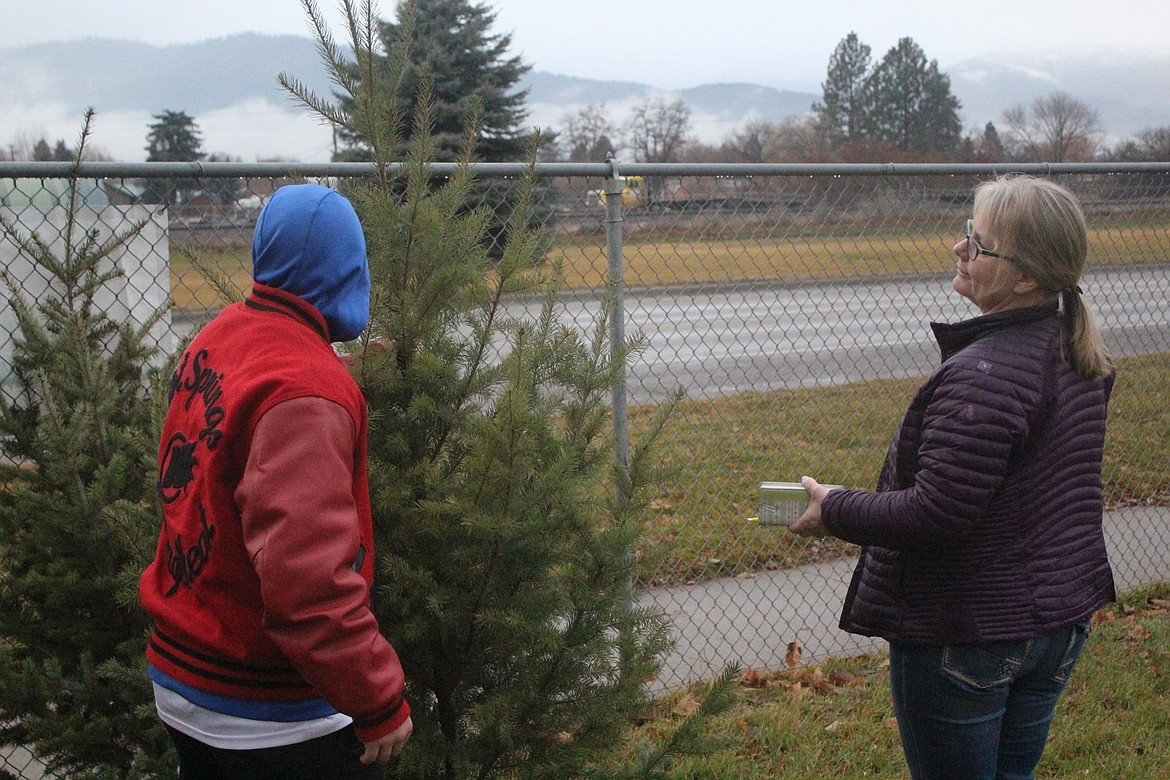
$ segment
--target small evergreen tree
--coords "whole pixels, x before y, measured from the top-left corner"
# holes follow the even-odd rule
[[[222,208],[230,207],[234,202],[245,194],[247,188],[244,180],[234,176],[228,177],[207,177],[202,182],[204,192],[212,198]],[[213,153],[207,156],[207,162],[242,163],[240,157],[222,153]]]
[[[981,136],[976,146],[976,161],[983,163],[995,163],[1004,161],[1006,153],[1003,143],[993,122],[988,121],[985,125]]]
[[[203,158],[202,143],[199,130],[193,118],[185,113],[167,110],[153,117],[156,121],[149,128],[146,151],[148,162],[174,162],[195,161]]]
[[[393,180],[386,165],[399,147],[405,110],[387,104],[378,55],[368,48],[375,18],[368,2],[360,19],[351,0],[345,0],[360,80],[354,81],[312,0],[303,0],[328,65],[341,85],[354,88],[348,109],[323,100],[284,74],[280,81],[311,110],[363,140],[377,164],[375,179],[351,193],[365,226],[374,286],[370,329],[353,348],[353,369],[370,406],[369,471],[379,556],[376,613],[404,665],[416,731],[405,751],[389,770],[395,778],[598,777],[646,702],[645,686],[669,645],[668,623],[661,612],[638,606],[631,592],[649,487],[658,479],[652,447],[662,419],[633,451],[627,468],[615,464],[607,434],[608,394],[633,343],[620,345],[613,356],[603,319],[589,340],[558,320],[555,280],[542,280],[532,272],[546,243],[541,229],[529,227],[533,174],[519,186],[505,246],[493,274],[482,239],[491,217],[486,208],[465,209],[478,126],[474,112],[464,131],[457,173],[436,188],[429,167],[436,153],[431,93],[426,78],[419,86],[404,180]],[[544,309],[533,322],[505,317],[504,300],[544,290]],[[402,74],[412,8],[404,5],[402,36],[390,53],[390,75]],[[647,752],[646,767],[656,766],[686,739]]]
[[[154,373],[147,365],[155,350],[147,336],[156,319],[141,324],[114,321],[94,303],[104,286],[122,274],[112,260],[145,225],[144,221],[102,239],[97,231],[82,231],[75,219],[78,170],[93,116],[89,111],[76,153],[60,253],[54,253],[50,240],[26,233],[0,215],[0,232],[51,281],[49,290],[37,301],[25,300],[17,280],[6,270],[3,275],[20,330],[14,341],[13,369],[19,391],[0,399],[0,670],[0,744],[26,745],[51,769],[71,778],[126,778],[174,776],[167,758],[169,743],[155,713],[143,655],[148,618],[137,606],[137,576],[154,550],[158,520],[156,482],[157,420],[151,398]]]
[[[53,152],[46,139],[42,137],[35,145],[33,151],[33,161],[49,161],[53,159]]]

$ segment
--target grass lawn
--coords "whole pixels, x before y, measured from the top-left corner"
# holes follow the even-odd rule
[[[729,237],[713,230],[710,239],[629,240],[623,245],[624,283],[630,286],[708,284],[760,280],[844,279],[933,273],[952,270],[955,259],[949,250],[962,234],[926,233],[916,230],[883,228],[857,232],[799,233],[794,235]],[[1120,223],[1104,225],[1091,231],[1089,266],[1126,265],[1170,258],[1170,227]],[[604,289],[608,267],[603,236],[593,243],[554,244],[547,259],[563,262],[567,289]]]
[[[221,308],[230,301],[223,298],[212,283],[207,280],[204,272],[209,273],[238,293],[234,300],[242,299],[251,288],[251,259],[250,250],[241,248],[217,250],[206,250],[193,247],[179,247],[172,250],[170,261],[171,297],[173,308],[183,312],[198,313]]]
[[[887,657],[883,654],[790,668],[770,675],[747,669],[740,677],[737,706],[709,722],[708,735],[713,747],[700,756],[679,760],[663,777],[739,780],[746,778],[799,780],[875,778],[908,779],[890,700]],[[1125,595],[1119,603],[1100,610],[1094,619],[1094,630],[1057,711],[1045,756],[1037,770],[1037,778],[1107,778],[1111,780],[1142,780],[1170,777],[1170,604],[1170,584]],[[681,719],[694,710],[704,691],[702,686],[658,699],[645,721],[633,734],[634,741],[668,734]]]

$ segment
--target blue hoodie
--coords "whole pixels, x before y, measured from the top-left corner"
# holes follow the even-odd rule
[[[252,244],[253,280],[292,293],[315,307],[326,320],[331,341],[348,341],[356,338],[368,324],[371,285],[363,231],[355,210],[346,198],[330,188],[314,184],[281,186],[271,197],[258,218]]]

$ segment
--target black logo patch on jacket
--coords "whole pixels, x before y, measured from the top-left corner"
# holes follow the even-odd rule
[[[215,535],[215,525],[208,523],[205,509],[200,504],[199,509],[201,528],[195,539],[186,545],[181,534],[176,535],[173,540],[168,538],[165,547],[166,567],[173,580],[173,584],[163,596],[168,597],[175,595],[181,587],[190,587],[209,561],[212,550],[212,542]]]

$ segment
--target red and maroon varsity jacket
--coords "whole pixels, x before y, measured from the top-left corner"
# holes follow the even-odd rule
[[[409,715],[400,660],[380,632],[370,606],[374,553],[366,467],[366,406],[360,390],[333,351],[324,317],[300,297],[257,283],[247,301],[228,307],[199,333],[182,357],[172,378],[159,455],[160,491],[164,518],[156,558],[140,578],[141,601],[155,622],[146,657],[153,667],[180,683],[214,695],[261,702],[323,700],[354,719],[359,738],[369,742],[396,729]]]

